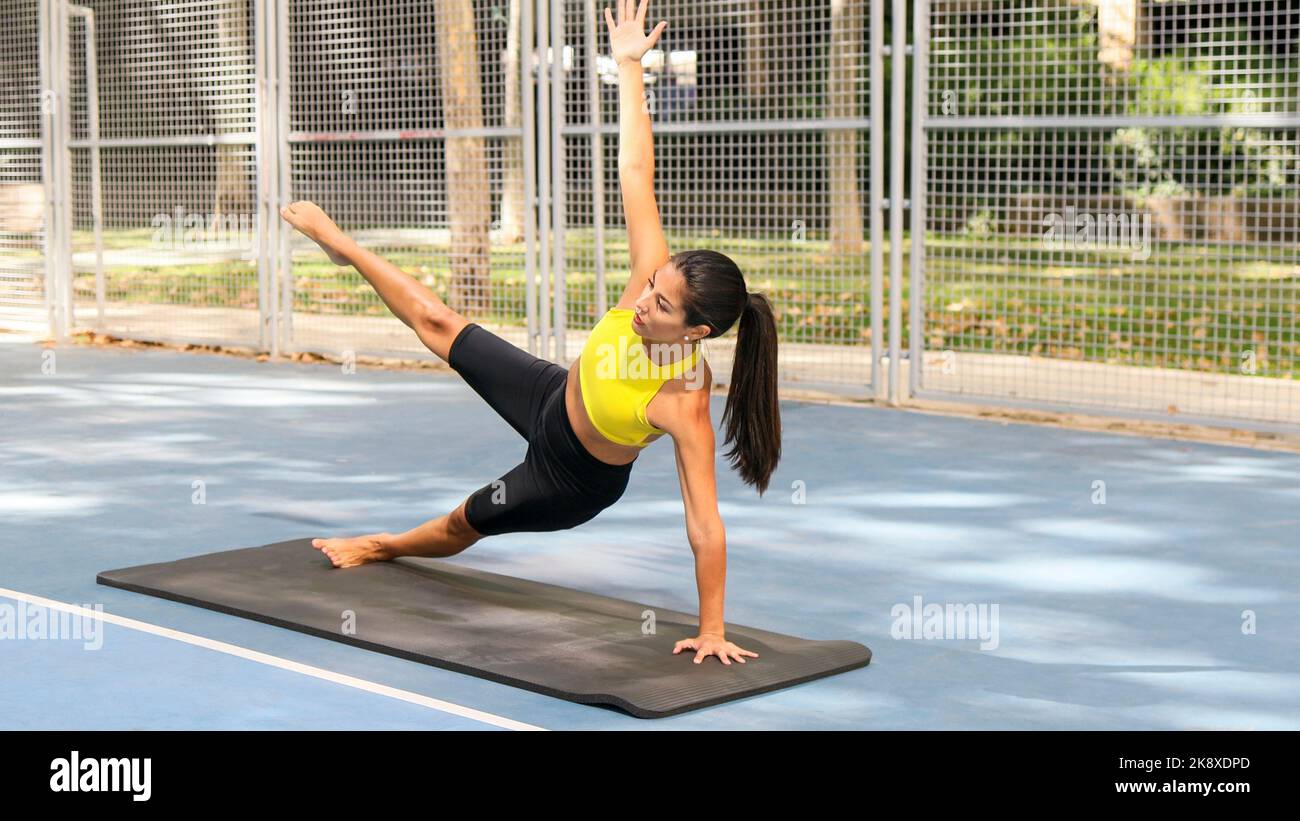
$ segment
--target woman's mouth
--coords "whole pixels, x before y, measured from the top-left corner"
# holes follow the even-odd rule
[[[644,325],[644,322],[641,320],[639,315],[634,314],[634,323],[638,325]]]

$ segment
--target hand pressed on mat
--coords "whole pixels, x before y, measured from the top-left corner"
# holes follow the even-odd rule
[[[731,665],[730,658],[735,658],[742,663],[746,663],[742,656],[747,655],[757,658],[758,654],[739,647],[733,643],[725,640],[722,635],[710,633],[702,633],[697,637],[681,640],[676,643],[673,653],[677,654],[684,648],[698,650],[694,662],[701,663],[703,659],[712,655],[717,655],[724,664]]]

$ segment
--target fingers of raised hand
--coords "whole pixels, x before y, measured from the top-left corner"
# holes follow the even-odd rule
[[[652,48],[658,40],[662,32],[666,27],[668,21],[661,21],[655,28],[647,38],[647,48]]]

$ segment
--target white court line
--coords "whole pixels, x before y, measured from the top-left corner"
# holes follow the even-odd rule
[[[509,719],[504,717],[332,671],[292,661],[238,646],[108,613],[103,613],[90,609],[0,587],[0,595],[50,609],[81,615],[139,631],[227,654],[269,666],[321,679],[345,686],[377,694],[508,729],[521,730],[545,730],[545,728]]]

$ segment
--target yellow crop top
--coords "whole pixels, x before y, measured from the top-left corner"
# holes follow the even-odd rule
[[[687,356],[668,365],[660,366],[651,360],[641,337],[632,326],[633,309],[611,308],[594,327],[581,352],[579,370],[581,394],[586,411],[595,428],[612,442],[645,448],[647,436],[666,432],[648,423],[645,408],[666,380],[677,378],[697,364],[700,354],[699,346]],[[684,341],[683,346],[692,345]]]

